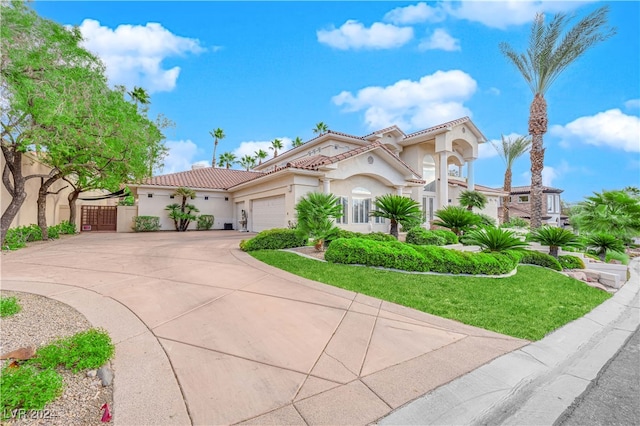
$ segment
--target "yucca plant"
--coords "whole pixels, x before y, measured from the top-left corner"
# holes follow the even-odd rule
[[[297,225],[296,229],[298,234],[306,238],[312,237],[315,241],[317,250],[322,250],[324,246],[324,242],[337,232],[338,228],[334,224],[333,220],[342,216],[342,207],[337,197],[332,194],[328,194],[312,192],[301,198],[296,206],[297,218]]]
[[[511,231],[493,227],[487,227],[485,228],[471,231],[466,234],[465,233],[467,244],[480,246],[483,250],[487,250],[493,252],[499,252],[507,250],[517,250],[526,248],[528,244],[520,240],[515,233]]]
[[[459,236],[466,230],[472,226],[478,224],[480,220],[479,216],[474,214],[463,207],[457,206],[448,206],[435,212],[435,216],[439,219],[433,222],[434,225],[441,226],[449,229]]]
[[[594,251],[598,256],[601,261],[605,261],[607,252],[615,252],[624,253],[625,249],[623,242],[611,234],[605,233],[597,233],[586,236],[586,242],[587,248]]]
[[[578,237],[570,231],[561,228],[548,226],[544,226],[533,231],[530,235],[531,240],[550,247],[549,254],[557,259],[558,255],[558,251],[561,246],[572,247],[581,247],[582,245]]]
[[[391,223],[390,230],[390,234],[398,239],[398,223],[401,222],[413,221],[418,223],[422,223],[420,206],[418,202],[410,198],[398,195],[390,194],[386,194],[375,199],[374,203],[375,209],[370,214],[374,217],[380,217],[389,219]]]

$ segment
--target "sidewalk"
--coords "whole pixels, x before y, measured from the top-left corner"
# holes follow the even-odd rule
[[[541,340],[498,358],[487,364],[427,394],[395,411],[377,423],[383,425],[449,425],[521,425],[525,424],[552,425],[558,418],[588,386],[602,368],[619,350],[640,324],[640,258],[630,263],[631,276],[627,283],[610,299],[585,316],[570,323]]]

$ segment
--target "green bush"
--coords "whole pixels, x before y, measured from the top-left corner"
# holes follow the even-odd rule
[[[156,216],[135,216],[134,219],[134,223],[133,228],[135,232],[150,232],[157,231],[161,228],[160,222],[160,218]]]
[[[368,239],[358,238],[341,238],[331,242],[325,254],[325,258],[328,262],[346,264],[357,264],[381,267],[411,271],[427,271],[426,264],[426,260],[410,246],[397,241],[376,241]]]
[[[5,365],[0,374],[0,411],[3,419],[8,420],[11,415],[11,410],[17,409],[32,410],[42,410],[46,404],[52,401],[62,393],[63,381],[62,376],[53,370],[46,370],[42,371],[30,365],[23,365],[18,368],[12,368]]]
[[[480,213],[475,213],[479,218],[479,225],[487,227],[495,227],[496,225],[496,220],[492,217],[488,215]]]
[[[197,219],[197,230],[207,230],[211,229],[214,223],[214,215],[200,215]]]
[[[457,274],[484,275],[499,275],[508,273],[512,271],[516,268],[519,256],[515,253],[507,251],[500,253],[481,253],[465,252],[433,246],[414,246],[414,248],[424,256],[428,264],[428,270],[433,272]]]
[[[524,248],[528,246],[528,243],[523,242],[513,231],[492,227],[487,227],[485,228],[471,231],[465,234],[465,239],[467,243],[479,246],[484,250],[488,250],[494,252],[500,252],[508,250],[515,250]]]
[[[20,248],[25,247],[27,242],[40,241],[42,240],[42,232],[36,223],[26,226],[22,226],[8,229],[5,239],[3,249],[14,250]]]
[[[552,269],[557,271],[561,271],[562,267],[556,258],[548,254],[536,251],[524,250],[521,258],[519,263],[523,264],[527,264],[536,265]]]
[[[458,236],[453,232],[449,230],[445,230],[441,229],[439,230],[431,230],[431,232],[445,239],[446,243],[446,245],[454,244],[458,244],[459,242]]]
[[[420,227],[415,227],[408,231],[406,238],[406,244],[425,245],[442,246],[447,243],[446,239],[440,236],[433,232]]]
[[[525,220],[521,218],[516,216],[517,217],[511,217],[509,222],[507,222],[503,223],[500,227],[505,228],[527,228],[530,224]]]
[[[575,256],[569,255],[558,255],[558,261],[563,269],[584,269],[585,267],[584,261],[580,258]]]
[[[99,329],[90,329],[67,338],[57,340],[52,343],[42,347],[37,350],[36,355],[30,362],[36,364],[45,369],[54,369],[59,366],[63,366],[75,372],[85,369],[95,369],[101,366],[113,356],[115,347],[106,331]]]
[[[0,317],[7,317],[13,315],[17,313],[21,310],[21,306],[20,306],[16,297],[12,296],[13,297],[0,297]]]
[[[47,229],[48,238],[51,239],[58,239],[60,234],[60,230],[59,226],[55,225],[53,226],[49,226]]]
[[[629,261],[630,260],[628,255],[627,254],[613,251],[608,251],[606,254],[605,260],[606,262],[610,262],[611,260],[615,260],[620,261],[623,265],[628,265]]]
[[[59,229],[60,234],[71,235],[76,234],[76,227],[75,223],[71,223],[67,220],[66,220],[61,222],[61,223],[57,225]]]
[[[308,240],[307,238],[303,237],[294,229],[273,228],[275,229],[266,230],[259,233],[254,237],[248,240],[242,240],[240,244],[240,248],[245,251],[250,251],[270,249],[282,249],[305,246]]]
[[[362,233],[339,229],[334,237],[326,241],[330,242],[336,239],[341,238],[360,238],[372,240],[377,241],[397,241],[395,237],[389,234],[381,232],[366,233]]]

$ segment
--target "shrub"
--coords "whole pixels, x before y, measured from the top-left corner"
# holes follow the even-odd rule
[[[307,238],[300,236],[297,230],[291,229],[273,228],[275,229],[266,230],[259,233],[254,237],[248,240],[242,240],[240,244],[240,248],[245,251],[250,251],[270,249],[281,249],[305,246],[307,242]]]
[[[419,227],[415,227],[408,231],[406,238],[406,244],[425,245],[443,246],[448,242],[444,238],[440,236],[433,231],[429,231],[423,228]]]
[[[16,297],[12,296],[13,297],[0,297],[0,317],[7,317],[15,314],[19,312],[21,308]]]
[[[482,253],[464,252],[433,246],[414,246],[414,249],[423,255],[426,259],[429,271],[433,272],[457,274],[486,275],[499,275],[508,273],[512,271],[516,268],[518,261],[518,255],[514,253],[506,251],[502,253]]]
[[[16,409],[33,410],[42,410],[46,404],[52,401],[62,393],[63,381],[62,376],[53,370],[46,370],[42,371],[30,365],[23,365],[18,368],[13,368],[5,366],[0,374],[0,412],[4,420],[9,419],[12,410]]]
[[[584,269],[585,267],[584,261],[580,258],[575,256],[569,255],[561,255],[558,257],[558,261],[563,269]]]
[[[525,220],[521,218],[516,216],[517,217],[511,217],[509,222],[506,222],[501,225],[501,227],[506,228],[525,228],[529,226],[528,222]]]
[[[531,240],[538,242],[543,245],[549,246],[549,254],[556,258],[558,257],[558,249],[562,246],[573,247],[577,247],[581,246],[581,242],[576,235],[566,229],[549,226],[543,226],[531,232],[530,236]]]
[[[51,239],[58,239],[60,234],[60,228],[56,225],[52,226],[49,226],[47,230],[48,238]]]
[[[458,244],[459,240],[457,235],[453,232],[449,230],[431,230],[431,232],[445,239],[446,243],[446,245],[454,244]]]
[[[477,214],[475,215],[479,217],[479,225],[486,227],[495,227],[496,225],[496,220],[492,217],[488,215],[480,213],[475,213]]]
[[[370,213],[372,217],[386,218],[390,220],[390,234],[398,239],[398,224],[403,222],[405,223],[410,222],[421,221],[421,212],[419,203],[411,198],[399,195],[390,194],[377,197],[374,201],[374,209]]]
[[[316,192],[311,192],[302,197],[295,207],[297,218],[297,230],[300,236],[306,240],[310,237],[315,240],[316,249],[321,250],[324,246],[326,241],[333,239],[339,229],[335,225],[333,220],[342,217],[343,213],[342,206],[339,198],[332,194],[328,194]]]
[[[36,355],[30,362],[37,364],[43,368],[48,369],[54,369],[59,366],[63,366],[75,372],[85,369],[95,369],[101,366],[113,356],[115,347],[106,331],[99,329],[90,329],[67,338],[57,340],[52,343],[42,347],[37,350]]]
[[[77,234],[76,233],[76,225],[75,223],[71,223],[67,220],[61,222],[61,223],[57,225],[59,229],[60,234],[69,235]]]
[[[26,246],[26,242],[41,241],[42,239],[42,232],[37,224],[33,224],[26,226],[22,226],[8,229],[6,234],[5,241],[3,248],[10,250],[21,248]]]
[[[513,231],[504,230],[499,228],[491,227],[482,229],[471,231],[464,236],[467,243],[480,246],[484,250],[488,250],[494,252],[499,252],[507,250],[521,249],[529,245],[518,238]]]
[[[157,231],[161,228],[160,222],[160,218],[156,216],[135,216],[134,219],[134,223],[133,228],[135,232],[148,232]]]
[[[444,227],[449,229],[457,235],[461,235],[466,230],[477,224],[480,220],[480,217],[469,211],[463,207],[457,206],[447,206],[435,212],[435,216],[439,219],[431,223],[434,225]]]
[[[200,215],[197,219],[197,229],[200,230],[210,230],[214,223],[214,216],[212,215]]]
[[[618,252],[623,253],[625,249],[623,243],[616,237],[610,234],[601,232],[588,235],[586,238],[585,243],[588,249],[594,252],[602,262],[606,260],[606,254],[612,252]]]
[[[389,234],[381,232],[362,233],[339,229],[336,233],[332,238],[327,240],[330,244],[330,242],[339,238],[359,238],[377,241],[397,241],[395,237]]]
[[[625,265],[628,265],[629,261],[629,257],[627,254],[613,251],[609,251],[611,252],[607,252],[605,260],[606,262],[610,262],[612,260],[616,260],[620,262]]]
[[[325,260],[332,263],[353,264],[357,264],[412,271],[427,271],[426,265],[426,261],[423,256],[410,246],[397,241],[377,241],[359,238],[341,238],[332,242],[329,246],[325,254]]]
[[[521,258],[519,263],[523,264],[527,264],[536,265],[552,269],[557,271],[561,271],[562,267],[556,258],[548,254],[540,252],[535,251],[525,250]]]

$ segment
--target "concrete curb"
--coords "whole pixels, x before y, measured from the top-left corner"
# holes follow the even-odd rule
[[[488,425],[553,424],[596,377],[605,364],[615,355],[640,324],[640,258],[630,264],[631,276],[627,283],[611,298],[583,317],[568,324],[539,341],[503,356],[441,387],[402,407],[377,422],[382,425],[388,424],[419,425],[429,424]]]
[[[111,363],[115,373],[114,386],[113,420],[115,425],[192,424],[182,393],[169,360],[161,345],[155,336],[139,318],[118,301],[90,290],[73,286],[44,282],[13,280],[2,280],[1,289],[38,294],[65,303],[83,314],[93,326],[103,328],[107,330],[116,346],[116,354]]]

